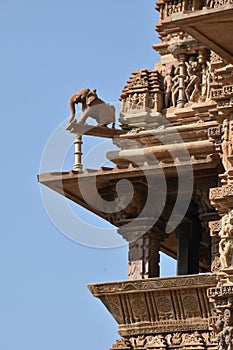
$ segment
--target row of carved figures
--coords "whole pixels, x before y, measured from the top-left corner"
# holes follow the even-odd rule
[[[163,89],[162,86],[155,91],[138,92],[133,89],[128,94],[122,101],[122,112],[125,113],[135,112],[148,109],[160,112],[163,108],[176,107],[180,107],[180,98],[182,101],[182,107],[189,103],[198,102],[202,102],[210,99],[211,87],[218,85],[217,79],[209,61],[204,61],[196,56],[190,56],[186,61],[181,64],[177,63],[176,65],[172,64],[166,66],[166,73],[160,73],[164,75],[163,84]],[[141,88],[146,89],[141,82]],[[163,93],[164,97],[161,97]]]
[[[166,75],[164,79],[165,99],[164,103],[166,108],[168,108],[172,106],[176,108],[179,97],[179,90],[183,88],[183,96],[187,103],[192,102],[197,102],[206,100],[210,99],[210,90],[211,84],[215,79],[213,72],[211,70],[211,66],[209,62],[203,63],[200,62],[197,57],[192,56],[184,63],[184,75],[181,71],[181,66],[176,67],[172,65],[168,67]],[[183,85],[180,84],[181,79],[183,79]]]
[[[123,99],[122,108],[122,112],[125,113],[126,113],[130,111],[144,110],[148,107],[149,109],[153,109],[155,108],[155,104],[157,93],[149,93],[151,94],[143,93],[131,93],[124,101]]]
[[[180,333],[179,332],[167,334],[161,335],[163,334],[145,336],[141,335],[124,339],[122,338],[116,341],[116,343],[112,346],[112,350],[115,349],[152,349],[166,349],[180,347],[190,348],[204,349],[209,345],[216,346],[216,334],[213,332],[200,332],[197,331],[188,333],[184,332]]]

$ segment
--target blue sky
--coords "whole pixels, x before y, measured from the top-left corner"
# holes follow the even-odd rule
[[[108,349],[118,337],[116,323],[101,303],[91,295],[86,287],[87,283],[118,280],[125,280],[127,276],[127,247],[123,246],[113,249],[97,249],[77,244],[63,235],[50,220],[43,206],[40,195],[40,187],[36,180],[43,150],[53,131],[63,122],[68,119],[69,113],[67,103],[70,95],[84,87],[97,88],[100,95],[106,101],[117,101],[124,86],[132,71],[142,68],[151,69],[159,58],[152,48],[152,44],[158,41],[154,26],[158,19],[153,0],[83,1],[68,0],[64,1],[54,0],[0,0],[1,53],[0,64],[1,74],[0,85],[2,130],[1,135],[1,180],[2,186],[0,263],[1,279],[0,308],[0,348],[6,350],[32,350],[95,349]],[[80,211],[87,221],[95,225],[97,219],[91,215]],[[166,267],[163,271],[164,275],[174,274],[170,262],[166,260]],[[73,161],[65,161],[66,170],[72,169]],[[46,170],[60,170],[51,168]]]

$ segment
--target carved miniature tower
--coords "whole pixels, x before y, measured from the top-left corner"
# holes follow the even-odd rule
[[[111,347],[116,350],[137,349],[233,349],[233,150],[233,65],[232,22],[233,6],[230,0],[219,1],[215,0],[158,0],[156,8],[160,13],[160,20],[156,27],[162,43],[152,46],[161,56],[161,60],[151,69],[144,69],[133,72],[119,98],[122,104],[119,120],[121,128],[116,130],[101,126],[91,127],[73,121],[68,130],[75,135],[76,161],[75,170],[62,174],[51,173],[39,175],[39,181],[95,213],[118,227],[118,233],[129,242],[128,281],[96,284],[88,286],[92,293],[101,300],[119,324],[120,339]],[[118,151],[108,152],[106,157],[114,163],[113,167],[89,171],[81,168],[81,134],[112,138],[114,144],[118,147]],[[133,196],[129,202],[130,195],[128,187],[122,189],[124,194],[117,203],[117,209],[109,213],[106,208],[86,203],[77,182],[86,186],[95,180],[99,195],[106,202],[113,203],[117,196],[116,187],[120,179],[130,180],[133,190]],[[177,260],[177,277],[159,278],[159,254],[160,250]],[[99,198],[92,198],[93,204]]]

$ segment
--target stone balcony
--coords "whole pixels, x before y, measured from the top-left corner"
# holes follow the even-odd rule
[[[174,332],[191,332],[200,331],[200,333],[213,331],[213,322],[214,324],[213,312],[207,296],[207,289],[216,286],[216,276],[205,274],[203,275],[191,275],[163,278],[153,278],[145,280],[140,280],[117,282],[93,284],[88,286],[93,295],[100,299],[112,315],[119,325],[119,334],[123,337],[128,338],[133,336],[157,334],[163,335]]]

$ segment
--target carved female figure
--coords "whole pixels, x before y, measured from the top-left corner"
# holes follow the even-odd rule
[[[223,122],[222,126],[223,128],[223,133],[221,142],[222,154],[222,162],[226,172],[229,170],[230,164],[228,160],[229,152],[229,123],[227,119],[226,118]]]
[[[187,72],[189,76],[190,80],[185,90],[187,99],[188,101],[193,102],[197,101],[201,91],[201,69],[202,69],[201,65],[197,60],[195,57],[190,57],[189,61],[187,64]]]
[[[174,82],[173,83],[174,71],[175,69],[174,64],[167,69],[167,73],[164,79],[165,97],[165,108],[169,108],[171,106],[172,102],[172,89]]]
[[[174,77],[172,79],[172,86],[171,90],[172,96],[172,104],[174,108],[176,105],[176,103],[178,98],[179,90],[179,73],[180,69],[181,68],[177,67],[174,73]]]
[[[219,249],[221,266],[224,270],[224,268],[228,268],[232,266],[232,256],[233,244],[233,240],[228,238],[222,238],[219,243]]]
[[[224,269],[233,267],[233,211],[231,210],[228,214],[224,215],[222,219],[222,226],[219,235],[221,239],[219,243],[219,248],[221,267]]]

